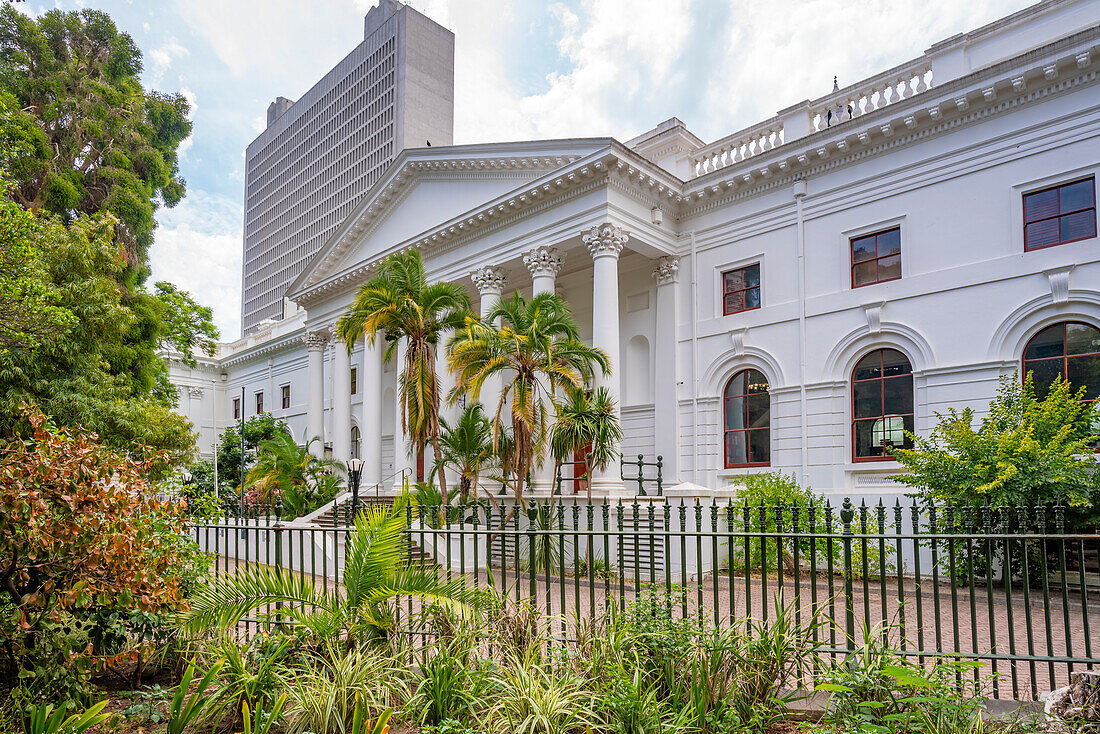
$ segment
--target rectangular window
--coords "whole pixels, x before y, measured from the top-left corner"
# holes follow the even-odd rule
[[[283,385],[281,388],[281,395],[282,409],[289,409],[291,404],[291,390],[290,385]]]
[[[882,231],[850,239],[852,278],[853,288],[900,279],[902,277],[900,256],[901,250],[900,226]]]
[[[241,403],[240,398],[233,398],[233,419],[238,421],[241,417]]]
[[[1025,251],[1036,250],[1089,238],[1096,236],[1095,180],[1092,177],[1025,194],[1023,198]]]
[[[350,395],[357,395],[357,368],[352,367],[350,371]]]
[[[723,314],[728,315],[759,308],[761,304],[760,264],[756,263],[745,267],[725,272],[723,276]]]
[[[255,393],[256,405],[256,414],[262,413],[264,409],[263,400],[263,391]]]

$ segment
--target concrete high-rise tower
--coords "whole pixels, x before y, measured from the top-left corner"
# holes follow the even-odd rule
[[[284,317],[286,288],[402,148],[453,144],[454,34],[398,0],[381,0],[365,16],[364,40],[296,102],[280,96],[267,109],[267,127],[246,150],[244,248],[242,275],[242,329],[247,335],[262,321]]]

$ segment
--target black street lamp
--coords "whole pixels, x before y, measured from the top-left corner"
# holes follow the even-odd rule
[[[346,462],[349,481],[352,487],[352,521],[354,524],[358,509],[358,497],[363,461],[357,458],[353,458]]]

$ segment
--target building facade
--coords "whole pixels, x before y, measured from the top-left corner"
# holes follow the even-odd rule
[[[267,128],[246,149],[244,243],[241,314],[243,334],[252,333],[264,319],[282,319],[287,315],[286,288],[402,149],[433,145],[451,145],[453,132],[454,34],[397,0],[383,0],[365,16],[364,40],[296,102],[280,96],[268,107]]]
[[[668,479],[719,491],[744,472],[785,471],[825,494],[889,498],[899,492],[890,450],[905,443],[905,431],[927,432],[947,407],[985,409],[1001,377],[1025,368],[1043,382],[1065,373],[1094,399],[1100,394],[1100,242],[1097,238],[1096,180],[1100,167],[1100,4],[1094,0],[1047,0],[994,23],[935,45],[920,57],[819,99],[790,106],[768,120],[705,145],[675,118],[626,143],[604,138],[438,147],[402,151],[289,287],[288,296],[303,310],[227,346],[193,371],[174,363],[172,375],[208,448],[215,427],[233,420],[233,397],[247,414],[266,409],[288,422],[300,442],[321,435],[336,458],[363,457],[365,484],[384,483],[413,462],[396,418],[396,368],[374,347],[336,344],[331,328],[383,257],[412,247],[422,251],[430,277],[464,284],[482,313],[501,295],[554,290],[574,309],[585,340],[608,351],[615,369],[608,384],[618,398],[626,455],[662,456]],[[616,470],[596,483],[601,492],[620,491]],[[193,398],[187,389],[210,385],[212,394]]]

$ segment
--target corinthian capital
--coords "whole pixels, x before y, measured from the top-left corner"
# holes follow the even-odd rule
[[[190,398],[201,398],[204,394],[204,387],[192,386],[187,389]]]
[[[548,247],[537,247],[522,254],[523,261],[533,277],[546,276],[555,277],[562,267],[563,259],[556,248]]]
[[[484,296],[489,295],[497,295],[502,294],[505,280],[505,272],[502,268],[495,266],[484,266],[471,272],[471,277],[480,295]]]
[[[629,240],[629,233],[620,227],[607,223],[590,228],[582,235],[582,239],[593,258],[606,257],[618,257],[624,245]]]
[[[679,262],[679,258],[674,256],[664,256],[659,258],[653,272],[654,277],[658,285],[664,285],[674,283],[678,281]]]
[[[324,349],[329,339],[330,333],[328,329],[314,331],[308,332],[305,337],[305,341],[307,346],[307,350],[312,351],[320,351]]]

